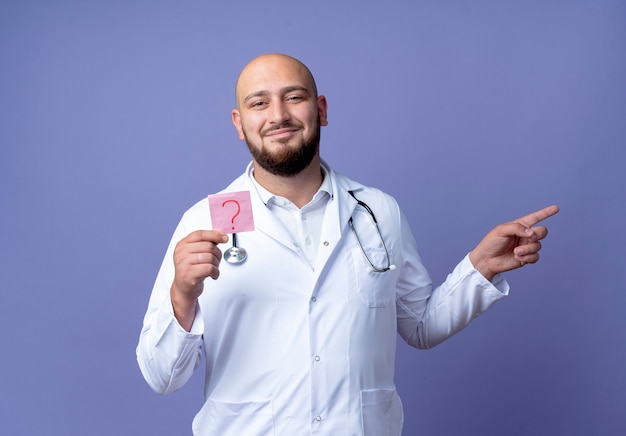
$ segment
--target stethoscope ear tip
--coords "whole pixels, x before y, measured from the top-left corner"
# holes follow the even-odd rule
[[[367,272],[370,273],[376,272],[379,273],[383,273],[388,271],[392,271],[396,269],[396,266],[392,264],[385,268],[379,269],[375,269],[375,268],[371,266],[367,268]]]

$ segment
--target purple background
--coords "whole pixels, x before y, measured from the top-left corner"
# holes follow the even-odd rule
[[[322,130],[322,155],[339,171],[394,194],[409,217],[430,273],[437,283],[495,225],[556,202],[563,211],[548,221],[551,231],[540,264],[509,273],[512,295],[448,342],[431,351],[417,351],[401,343],[397,354],[397,383],[406,410],[405,435],[626,435],[626,292],[624,242],[626,183],[626,4],[622,1],[309,1],[163,2],[145,1],[12,1],[0,3],[0,289],[0,372],[0,435],[188,435],[191,421],[202,402],[202,375],[198,372],[184,389],[166,398],[152,393],[139,374],[134,352],[151,286],[173,229],[186,208],[209,193],[219,190],[244,169],[250,157],[230,121],[235,77],[249,59],[263,52],[287,52],[308,63],[329,103],[329,126]]]

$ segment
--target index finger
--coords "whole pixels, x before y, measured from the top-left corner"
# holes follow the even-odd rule
[[[224,233],[220,231],[214,230],[198,230],[189,234],[185,239],[189,242],[195,242],[206,241],[216,243],[224,243],[228,241],[228,236]]]
[[[559,212],[559,207],[556,205],[552,205],[534,212],[514,220],[514,222],[519,223],[527,227],[531,227],[539,222],[552,216]]]

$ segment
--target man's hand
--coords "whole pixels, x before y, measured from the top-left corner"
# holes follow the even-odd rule
[[[540,241],[547,236],[549,230],[544,226],[533,226],[543,220],[556,214],[559,210],[558,206],[552,205],[507,223],[501,224],[490,231],[469,255],[469,259],[477,270],[490,281],[496,274],[522,267],[527,264],[535,264],[539,259],[539,252],[541,248]]]
[[[174,252],[175,277],[170,291],[170,295],[175,315],[180,325],[189,332],[191,328],[195,315],[197,299],[203,291],[204,281],[208,276],[216,280],[219,275],[219,264],[223,255],[216,244],[228,242],[228,236],[222,232],[211,230],[199,230],[191,233],[177,243]]]

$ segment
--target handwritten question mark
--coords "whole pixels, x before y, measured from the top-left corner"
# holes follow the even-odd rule
[[[232,230],[235,230],[234,222],[236,218],[240,213],[241,209],[239,202],[236,200],[230,199],[228,200],[227,200],[222,203],[222,207],[223,207],[228,203],[235,203],[237,207],[237,211],[236,212],[231,219],[231,223],[233,224]]]

